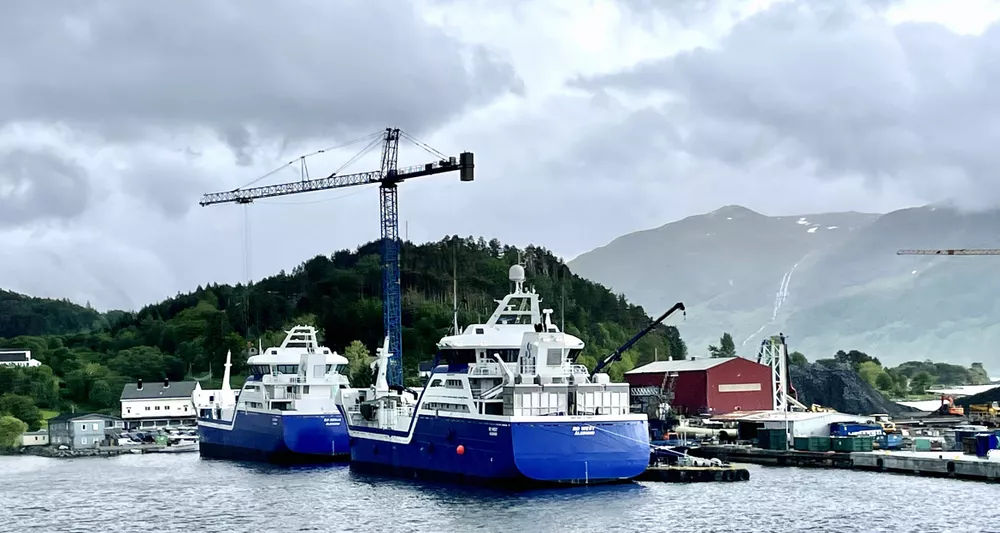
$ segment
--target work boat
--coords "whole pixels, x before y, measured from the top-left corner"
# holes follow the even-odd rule
[[[414,477],[490,482],[505,485],[592,484],[628,480],[644,472],[650,457],[646,414],[629,414],[629,385],[612,383],[606,373],[590,375],[587,368],[574,362],[585,346],[578,337],[561,332],[551,321],[551,310],[539,311],[540,297],[532,290],[524,290],[524,269],[517,264],[509,270],[514,287],[484,324],[469,325],[462,333],[442,338],[428,383],[421,392],[390,386],[385,378],[389,360],[388,339],[378,351],[376,382],[372,388],[345,391],[342,404],[351,438],[351,468]]]
[[[201,455],[207,457],[280,463],[307,463],[349,459],[349,438],[341,414],[336,405],[342,391],[349,386],[349,380],[343,373],[348,364],[346,358],[317,343],[316,329],[310,326],[296,326],[289,331],[279,347],[263,350],[248,359],[250,375],[233,404],[217,406],[198,419]],[[228,379],[223,387],[228,387]]]

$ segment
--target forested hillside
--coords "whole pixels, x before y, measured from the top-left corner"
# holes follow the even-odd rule
[[[0,289],[0,338],[9,338],[21,335],[35,335],[75,333],[95,330],[109,326],[104,316],[88,306],[84,307],[65,300],[56,300],[31,297]]]
[[[0,368],[0,393],[29,397],[35,406],[7,397],[22,418],[32,418],[31,407],[59,410],[67,408],[115,410],[124,383],[139,378],[146,380],[206,378],[211,370],[218,379],[228,349],[234,351],[234,373],[242,372],[248,340],[255,345],[260,338],[266,348],[283,339],[282,329],[295,323],[311,323],[321,329],[325,345],[342,352],[356,339],[372,351],[383,339],[379,245],[374,241],[355,251],[342,251],[310,259],[289,273],[283,272],[248,286],[210,285],[131,313],[114,313],[109,320],[88,309],[63,302],[32,299],[38,307],[46,303],[45,321],[26,315],[35,328],[5,330],[8,336],[26,332],[30,334],[0,340],[2,347],[25,347],[45,365],[36,369]],[[616,348],[651,320],[645,311],[599,285],[572,274],[562,261],[543,248],[529,247],[523,250],[480,239],[451,237],[440,242],[421,245],[404,244],[402,255],[404,369],[409,382],[415,381],[419,362],[432,359],[436,343],[452,324],[452,264],[457,265],[459,322],[463,325],[486,319],[509,288],[507,269],[520,258],[526,270],[529,286],[537,289],[556,321],[564,317],[566,330],[588,343],[579,361],[592,367],[598,358]],[[685,358],[687,352],[675,326],[659,326],[609,370],[615,380],[634,366],[652,359],[655,350],[663,357]],[[91,312],[88,331],[80,333],[79,320]],[[24,420],[37,428],[37,420]]]

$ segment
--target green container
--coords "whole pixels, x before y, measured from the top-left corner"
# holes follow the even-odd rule
[[[928,438],[921,438],[919,437],[914,439],[914,443],[915,451],[920,451],[922,452],[927,451],[931,451],[931,440]]]
[[[827,437],[819,437],[812,436],[808,437],[794,437],[794,450],[817,452],[825,452],[830,450],[830,439]]]
[[[760,448],[772,450],[787,450],[788,446],[786,432],[784,429],[762,429],[758,431],[758,444]]]
[[[831,437],[832,449],[837,452],[863,452],[872,451],[874,441],[874,437]]]

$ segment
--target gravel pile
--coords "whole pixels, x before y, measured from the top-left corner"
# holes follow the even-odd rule
[[[791,383],[798,395],[798,400],[807,406],[814,403],[826,407],[832,408],[844,413],[865,415],[879,413],[886,413],[892,415],[918,411],[918,410],[898,404],[890,400],[862,379],[853,371],[846,366],[831,368],[815,363],[789,367]]]

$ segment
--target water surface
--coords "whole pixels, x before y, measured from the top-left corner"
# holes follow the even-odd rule
[[[959,532],[1000,531],[1000,509],[995,504],[1000,486],[977,482],[846,471],[751,466],[751,481],[740,483],[661,484],[653,483],[533,491],[513,493],[356,474],[344,465],[292,468],[202,459],[194,453],[173,455],[131,455],[112,458],[52,459],[28,456],[0,457],[0,533],[13,532],[259,532],[498,532],[791,532],[852,531],[918,532]]]

